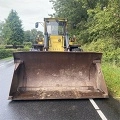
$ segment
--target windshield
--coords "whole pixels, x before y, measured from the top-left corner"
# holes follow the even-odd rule
[[[53,21],[55,22],[47,22],[47,31],[49,35],[64,35],[64,25],[65,27],[64,22],[58,21],[60,22]]]

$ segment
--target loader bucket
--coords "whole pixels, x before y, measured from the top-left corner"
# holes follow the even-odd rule
[[[30,51],[32,52],[19,52],[12,54],[14,55],[14,59],[15,67],[12,82],[10,91],[9,95],[9,99],[14,100],[30,100],[49,99],[72,99],[93,98],[107,98],[108,96],[107,88],[105,83],[101,69],[101,61],[102,53],[88,52],[35,52]]]

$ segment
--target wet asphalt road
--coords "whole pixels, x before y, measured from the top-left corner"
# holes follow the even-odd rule
[[[11,101],[7,100],[8,98],[11,83],[14,67],[13,61],[0,61],[0,120],[101,120],[101,118],[93,106],[88,99],[84,100],[52,100],[34,101]],[[120,103],[112,98],[108,98],[110,99],[96,99],[94,100],[100,109],[108,120],[120,120]]]

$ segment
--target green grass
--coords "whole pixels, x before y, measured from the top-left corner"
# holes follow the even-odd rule
[[[14,57],[8,57],[6,58],[0,60],[10,60]]]
[[[116,48],[114,44],[114,39],[112,38],[102,38],[95,41],[94,41],[89,44],[84,45],[83,48],[84,51],[88,51],[101,52],[103,53],[102,60],[103,61],[102,68],[102,72],[103,70],[105,80],[108,88],[109,94],[113,96],[114,97],[120,97],[120,48]]]
[[[105,80],[110,94],[114,97],[120,97],[120,67],[118,67],[114,65],[108,63],[104,63],[103,65],[102,63],[102,68]]]

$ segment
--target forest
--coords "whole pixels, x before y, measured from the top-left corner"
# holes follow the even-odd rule
[[[118,0],[50,0],[50,3],[51,1],[53,5],[53,9],[55,9],[55,13],[53,15],[54,17],[67,18],[69,22],[69,23],[74,24],[76,25],[76,29],[72,29],[70,25],[69,27],[69,33],[77,36],[78,42],[79,43],[82,45],[85,50],[91,51],[104,52],[104,60],[109,62],[113,62],[118,65],[120,66],[120,1]]]

